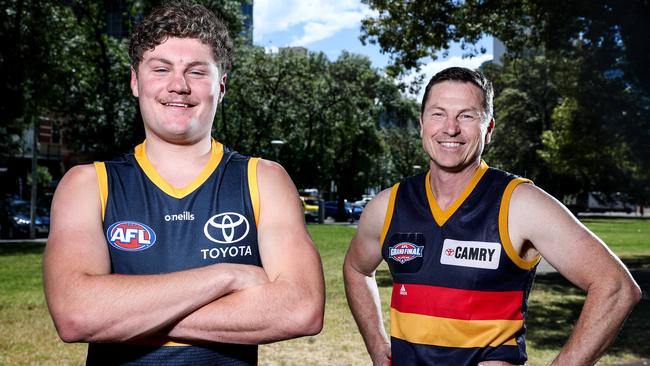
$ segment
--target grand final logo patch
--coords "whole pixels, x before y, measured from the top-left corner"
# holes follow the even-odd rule
[[[156,240],[156,234],[151,228],[144,224],[133,221],[121,221],[113,224],[107,230],[106,235],[110,245],[117,249],[125,251],[141,251],[153,246]]]
[[[229,244],[239,242],[247,236],[250,226],[248,220],[241,214],[233,212],[226,212],[211,217],[204,226],[204,234],[209,240],[220,244]]]
[[[409,242],[401,242],[389,248],[389,254],[390,258],[403,264],[414,259],[418,257],[422,257],[424,246],[419,246]]]

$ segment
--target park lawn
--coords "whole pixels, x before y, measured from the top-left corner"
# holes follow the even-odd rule
[[[581,221],[601,238],[616,254],[622,258],[629,258],[637,256],[646,256],[650,255],[650,221],[646,220],[622,219],[582,219]]]
[[[42,289],[41,266],[43,244],[0,244],[0,326],[4,335],[0,340],[0,365],[83,365],[86,348],[85,344],[65,344],[59,340],[47,312]],[[260,346],[260,365],[370,365],[369,358],[346,303],[341,270],[344,255],[354,231],[353,227],[334,225],[310,225],[309,230],[322,256],[327,290],[325,324],[322,332],[316,336]],[[584,298],[582,292],[561,279],[545,276],[538,276],[530,301],[528,327],[529,365],[535,366],[549,363],[566,339],[579,312]],[[650,244],[648,240],[650,221],[634,220],[587,220],[585,224],[602,236],[615,252],[625,258],[639,257],[650,258]],[[643,357],[650,357],[647,345],[650,340],[650,305],[645,299],[632,314],[619,338],[601,364],[616,364]],[[386,322],[391,288],[390,276],[386,264],[381,264],[377,276]]]
[[[41,265],[44,244],[34,243],[17,244],[1,243],[0,248],[0,328],[2,332],[0,339],[0,365],[83,365],[86,346],[82,344],[66,344],[59,340],[45,304],[42,284]]]

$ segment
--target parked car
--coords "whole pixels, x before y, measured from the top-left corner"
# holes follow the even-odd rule
[[[3,201],[0,205],[0,237],[5,238],[22,238],[29,237],[30,229],[30,201],[17,199]],[[37,205],[35,221],[35,232],[37,237],[45,237],[49,234],[50,215],[49,207]]]
[[[362,199],[354,202],[354,204],[361,206],[364,209],[367,204],[367,203],[371,201],[374,197],[374,195],[365,195],[365,193],[362,197]]]
[[[303,206],[305,218],[306,221],[317,221],[319,216],[319,199],[315,197],[305,196],[300,196]]]
[[[582,212],[602,213],[603,212],[621,212],[630,213],[636,211],[636,206],[629,199],[627,194],[619,192],[612,193],[594,192],[596,191],[576,195],[572,195],[564,198],[564,204],[575,214]]]
[[[348,202],[344,202],[344,206],[343,219],[347,221],[351,221],[358,220],[360,217],[363,209],[360,205],[352,204]],[[326,201],[324,205],[325,205],[325,217],[331,217],[337,219],[338,207],[338,201]]]

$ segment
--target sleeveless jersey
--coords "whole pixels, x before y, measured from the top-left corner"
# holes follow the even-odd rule
[[[521,183],[529,181],[492,168],[482,163],[461,196],[445,212],[439,208],[429,184],[429,173],[411,177],[393,186],[381,239],[383,259],[388,263],[393,279],[393,286],[390,312],[392,359],[392,365],[476,365],[479,361],[499,360],[522,365],[526,360],[524,319],[527,311],[527,300],[540,256],[527,262],[517,255],[509,238],[507,225],[509,201],[514,188]]]
[[[257,186],[256,165],[259,159],[246,157],[231,151],[213,140],[210,160],[198,177],[185,188],[177,189],[165,182],[152,166],[145,154],[146,141],[121,159],[95,164],[99,180],[104,230],[110,255],[112,273],[134,275],[159,274],[185,270],[224,262],[262,266],[258,249],[256,224],[259,210],[259,196]],[[108,344],[90,343],[88,352],[87,365],[115,364],[126,365],[253,365],[257,363],[257,346],[213,343],[197,345],[180,344],[163,340],[146,339],[136,344]]]

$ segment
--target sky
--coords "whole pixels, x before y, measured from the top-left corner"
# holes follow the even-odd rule
[[[289,46],[300,46],[312,51],[325,53],[330,60],[335,61],[343,50],[353,53],[365,55],[369,57],[374,67],[382,69],[389,63],[389,55],[381,53],[379,46],[369,44],[364,46],[359,39],[361,20],[373,14],[369,7],[358,0],[254,0],[254,14],[253,43],[271,50]],[[492,37],[485,37],[478,43],[488,51],[474,58],[462,58],[462,52],[459,45],[451,45],[448,57],[439,57],[436,61],[424,60],[421,72],[425,74],[425,80],[446,67],[457,66],[476,68],[484,62],[492,59]],[[416,75],[412,75],[405,80],[412,80]],[[420,99],[423,91],[419,91],[418,99]]]

